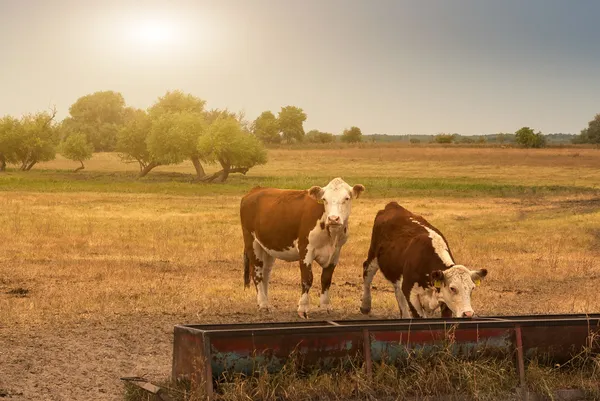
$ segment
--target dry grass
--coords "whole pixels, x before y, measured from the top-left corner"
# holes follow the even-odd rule
[[[16,369],[49,369],[52,359],[36,365],[36,352],[28,353],[28,332],[42,327],[50,337],[60,326],[63,331],[45,342],[86,348],[85,327],[99,327],[93,332],[98,355],[117,354],[122,361],[119,369],[97,362],[94,369],[102,369],[104,376],[116,379],[106,386],[110,400],[121,387],[116,378],[131,367],[123,360],[141,357],[148,346],[156,350],[150,375],[167,377],[173,323],[241,322],[296,319],[296,303],[300,294],[298,266],[278,261],[274,267],[270,297],[275,310],[270,314],[258,314],[254,290],[244,290],[242,275],[242,243],[238,212],[240,195],[250,186],[243,180],[301,175],[325,184],[332,176],[374,177],[392,181],[397,177],[477,180],[537,185],[561,185],[573,189],[558,195],[489,196],[482,192],[432,197],[426,188],[404,196],[400,189],[383,198],[375,187],[354,203],[350,226],[350,237],[335,273],[331,293],[335,319],[359,317],[361,266],[368,249],[370,232],[376,211],[393,199],[428,219],[445,233],[459,262],[475,268],[485,267],[491,273],[474,295],[473,306],[479,315],[506,314],[600,312],[596,294],[600,283],[598,194],[577,188],[597,189],[600,181],[600,159],[596,149],[577,149],[578,157],[572,157],[573,149],[548,150],[407,148],[369,149],[330,150],[270,150],[270,164],[253,170],[224,193],[221,186],[205,187],[202,196],[175,188],[172,195],[149,193],[122,193],[117,189],[80,192],[35,190],[27,187],[28,173],[8,173],[20,181],[9,191],[0,192],[0,339],[15,345],[2,355]],[[375,317],[397,317],[397,307],[390,284],[377,275],[374,282],[373,311]],[[111,172],[124,168],[112,154],[97,155],[87,165],[87,170]],[[0,363],[0,388],[20,389],[20,374],[3,371]],[[75,379],[65,377],[62,384],[49,384],[41,398],[56,399],[52,394]],[[70,163],[58,160],[35,168],[70,168]],[[312,290],[313,319],[324,315],[316,309],[318,284]],[[152,332],[145,344],[128,332]],[[63,390],[62,397],[81,399],[82,393]],[[163,169],[191,173],[191,166],[182,165]],[[33,372],[24,386],[36,387],[40,383]],[[69,354],[64,363],[87,356]],[[61,342],[66,334],[72,336],[70,344]],[[57,185],[70,185],[63,175]],[[321,269],[316,265],[316,284]],[[315,383],[330,379],[314,377]],[[206,194],[213,187],[216,194]]]

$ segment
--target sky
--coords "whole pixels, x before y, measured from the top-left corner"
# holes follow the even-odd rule
[[[305,130],[316,129],[337,134],[354,125],[367,134],[422,134],[455,133],[470,135],[512,132],[526,125],[546,133],[579,133],[600,109],[600,0],[509,0],[374,0],[252,0],[176,1],[0,0],[0,115],[20,115],[57,106],[59,119],[67,116],[69,106],[81,96],[101,90],[120,91],[129,106],[147,108],[168,90],[178,89],[207,100],[207,107],[243,111],[250,121],[267,109],[277,113],[284,105],[300,106],[307,114]]]

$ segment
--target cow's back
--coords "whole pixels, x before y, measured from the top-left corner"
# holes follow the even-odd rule
[[[384,209],[378,212],[374,221],[369,258],[377,258],[379,267],[386,278],[394,283],[403,273],[404,268],[407,264],[412,265],[420,259],[423,247],[427,247],[430,243],[426,229],[414,221],[427,223],[422,217],[414,214],[395,202],[389,202]]]
[[[313,227],[325,209],[309,196],[306,190],[288,190],[272,188],[262,188],[258,187],[253,189],[242,198],[240,205],[240,214],[242,226],[245,231],[253,234],[262,243],[270,249],[280,250],[290,247],[302,232]]]

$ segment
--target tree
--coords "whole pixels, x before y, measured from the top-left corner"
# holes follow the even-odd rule
[[[307,133],[306,134],[306,140],[311,143],[329,143],[334,142],[335,138],[333,134],[319,131],[317,130],[312,130]]]
[[[451,144],[454,139],[453,135],[447,134],[439,134],[434,137],[434,141],[437,143],[444,144]]]
[[[515,132],[515,138],[517,143],[524,147],[529,148],[541,148],[546,145],[546,141],[544,137],[541,132],[535,133],[534,134],[534,130],[528,127],[523,127]]]
[[[118,132],[116,149],[119,153],[120,158],[125,162],[138,162],[140,170],[140,177],[147,175],[151,170],[160,164],[151,158],[147,143],[147,139],[150,133],[152,126],[152,121],[149,116],[144,110],[136,109],[129,109],[127,115],[125,123]]]
[[[341,141],[348,143],[355,143],[362,142],[362,133],[360,129],[357,127],[353,126],[349,129],[345,129],[341,137]]]
[[[265,111],[252,123],[251,129],[254,135],[264,143],[281,143],[280,127],[279,122],[275,116],[271,111]]]
[[[16,163],[17,160],[15,151],[19,143],[19,127],[20,123],[19,120],[10,116],[4,116],[0,121],[0,172],[5,171],[7,163]]]
[[[80,162],[81,166],[76,168],[74,171],[76,172],[85,168],[83,161],[91,159],[93,152],[93,146],[87,141],[87,137],[81,133],[73,134],[65,138],[60,147],[61,154],[68,159]]]
[[[79,98],[69,109],[70,116],[65,119],[62,124],[62,129],[77,133],[81,133],[85,135],[88,142],[92,144],[95,151],[111,151],[115,150],[118,132],[124,123],[125,111],[125,101],[123,97],[120,93],[112,91],[99,91]]]
[[[197,149],[198,138],[205,132],[205,125],[204,120],[201,114],[186,111],[177,113],[166,113],[152,120],[150,133],[146,141],[151,159],[160,165],[178,164],[187,159],[191,160],[196,170],[198,178],[204,177],[205,173],[200,161],[200,155]]]
[[[256,165],[265,164],[267,160],[267,156],[266,151],[260,140],[243,129],[239,121],[229,116],[220,117],[209,126],[206,134],[200,137],[198,141],[197,148],[203,160],[209,163],[220,163],[222,170],[210,176],[204,177],[202,181],[218,181],[223,182],[228,178],[229,174],[238,172],[244,174],[251,168]]]
[[[281,131],[283,139],[288,143],[298,142],[302,142],[305,134],[303,124],[307,117],[301,108],[293,106],[282,107],[278,115],[279,127]]]
[[[190,94],[186,94],[180,91],[170,91],[158,99],[156,103],[148,110],[152,123],[150,133],[146,141],[151,159],[155,162],[161,164],[175,164],[180,163],[187,159],[191,159],[199,179],[206,175],[201,163],[197,148],[198,138],[203,134],[206,127],[204,109],[205,101]]]
[[[572,141],[575,143],[588,143],[593,144],[600,145],[600,114],[596,114],[593,120],[588,122],[588,127],[582,130],[579,136]]]
[[[15,149],[14,157],[16,162],[21,164],[20,169],[24,171],[29,171],[33,166],[39,162],[53,160],[56,155],[56,147],[59,141],[59,131],[53,122],[56,115],[56,109],[53,109],[51,113],[47,112],[41,112],[34,114],[25,115],[21,120],[17,128],[18,143]]]
[[[159,98],[149,109],[149,114],[154,118],[169,113],[178,113],[185,112],[203,114],[206,101],[203,100],[190,94],[187,94],[179,90],[167,91],[165,95]]]

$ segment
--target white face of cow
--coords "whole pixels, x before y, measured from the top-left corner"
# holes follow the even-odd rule
[[[473,317],[474,313],[471,303],[471,295],[473,290],[487,274],[487,270],[483,269],[475,271],[467,268],[461,265],[456,265],[444,271],[439,270],[432,272],[431,277],[433,284],[438,290],[438,300],[445,303],[452,312],[454,317]]]
[[[325,225],[331,228],[338,227],[343,227],[348,221],[351,211],[351,202],[353,198],[358,198],[365,189],[363,185],[359,184],[352,187],[340,178],[335,178],[325,187],[314,186],[309,189],[309,195],[319,202],[323,203],[325,210]]]

